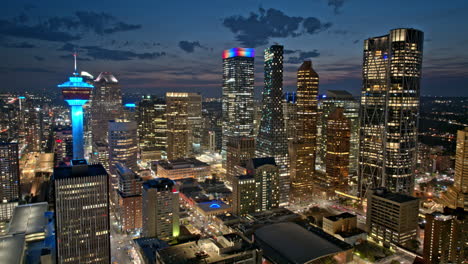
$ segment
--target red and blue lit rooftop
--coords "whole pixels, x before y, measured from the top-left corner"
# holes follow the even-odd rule
[[[231,48],[233,49],[224,50],[223,53],[223,59],[225,59],[233,57],[254,57],[255,55],[254,49],[252,48]]]

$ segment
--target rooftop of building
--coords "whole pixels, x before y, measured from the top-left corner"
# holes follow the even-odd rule
[[[373,195],[392,201],[399,203],[403,203],[410,202],[416,200],[418,200],[418,198],[407,195],[404,194],[391,192],[384,188],[378,188],[373,190]]]
[[[23,263],[22,260],[23,256],[23,252],[25,245],[25,234],[17,234],[15,235],[8,235],[0,237],[0,264],[18,264]]]
[[[44,202],[40,203],[37,203],[21,205],[15,207],[12,218],[9,225],[8,234],[17,234],[22,233],[26,235],[44,232],[45,227],[47,224],[48,220],[45,216],[45,214],[48,209],[48,202]]]
[[[107,175],[107,171],[105,169],[102,165],[103,164],[90,164],[86,165],[85,164],[81,165],[75,165],[64,167],[58,167],[54,168],[54,172],[53,175],[54,179],[62,179],[75,177],[94,176]]]
[[[366,233],[365,231],[358,228],[355,228],[351,230],[346,232],[338,232],[335,234],[342,236],[340,237],[347,238],[352,237]]]
[[[143,187],[145,190],[152,189],[157,189],[158,191],[163,190],[168,190],[168,189],[172,190],[174,188],[172,188],[175,184],[175,182],[170,179],[166,178],[156,178],[147,181],[143,183]]]
[[[226,235],[210,238],[200,239],[200,240],[177,245],[162,249],[157,253],[162,263],[171,264],[198,264],[221,263],[222,260],[227,259],[242,254],[247,250],[255,249],[252,244],[251,244],[238,234],[227,234]]]
[[[340,214],[338,215],[328,216],[324,217],[332,221],[337,221],[343,219],[351,218],[355,218],[356,216],[356,215],[346,212]]]
[[[254,158],[252,159],[252,163],[255,169],[260,167],[264,165],[272,165],[276,166],[276,163],[274,158],[272,157],[264,157],[260,158]]]
[[[317,232],[306,229],[297,224],[290,222],[281,223],[273,224],[262,227],[255,231],[254,235],[256,241],[264,251],[264,255],[268,258],[269,257],[276,258],[275,255],[280,255],[282,260],[286,260],[290,263],[307,263],[328,256],[343,252],[352,248],[352,246],[337,240],[333,237],[324,233]]]
[[[117,84],[118,82],[118,81],[112,73],[108,72],[101,72],[97,78],[96,77],[95,82],[103,82]]]
[[[180,158],[182,159],[168,160],[164,160],[158,161],[158,165],[167,170],[180,169],[190,168],[201,167],[209,167],[209,164],[206,163],[199,160],[195,158]]]
[[[353,95],[347,91],[343,90],[329,90],[326,92],[326,96],[327,98],[340,99],[354,99]]]
[[[155,238],[137,238],[139,239],[134,239],[134,241],[140,248],[140,250],[149,263],[156,263],[156,252],[161,249],[165,248],[169,246],[165,241]]]
[[[232,207],[220,200],[210,200],[212,201],[201,202],[196,205],[205,212],[219,211],[223,210],[223,211],[228,209]]]

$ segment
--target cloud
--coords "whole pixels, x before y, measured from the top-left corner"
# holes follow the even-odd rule
[[[191,41],[179,41],[178,46],[183,50],[188,53],[193,53],[196,47],[205,49],[207,48],[203,46],[197,41],[189,42]]]
[[[293,57],[289,57],[286,63],[296,64],[301,63],[305,60],[316,57],[320,56],[320,54],[316,49],[312,51],[299,51],[301,50],[294,51],[298,53],[298,55]],[[288,51],[290,51],[289,49]]]
[[[339,14],[340,10],[340,9],[344,4],[345,0],[328,0],[328,6],[332,7],[334,10],[335,14]]]
[[[64,55],[58,56],[61,58],[67,60],[72,61],[72,54],[67,54],[69,55]],[[77,61],[92,61],[90,60],[92,59],[88,58],[81,56],[77,56]]]
[[[60,16],[50,17],[39,23],[27,23],[32,20],[24,14],[10,20],[0,19],[0,35],[40,40],[60,42],[67,42],[81,39],[83,33],[94,33],[98,35],[103,35],[140,29],[142,26],[138,24],[129,24],[121,21],[112,15],[104,12],[99,13],[91,11],[78,11],[72,16]],[[70,32],[73,31],[80,31],[80,34]]]
[[[36,48],[36,46],[30,43],[26,42],[21,42],[19,43],[4,43],[0,44],[2,47],[11,48],[22,48],[20,49]]]
[[[34,59],[38,61],[44,61],[45,59],[45,58],[38,56],[34,56]]]
[[[56,72],[45,68],[27,67],[0,67],[0,72],[19,72],[38,73],[49,73]]]
[[[260,7],[258,13],[251,12],[248,16],[232,16],[228,17],[223,20],[223,25],[236,35],[236,40],[248,47],[255,47],[268,44],[270,38],[279,38],[296,37],[305,34],[315,34],[330,27],[332,23],[323,23],[318,19],[314,17],[300,17],[288,16],[279,10],[271,8],[267,10]]]
[[[88,56],[94,59],[108,60],[119,61],[123,61],[137,59],[154,59],[166,55],[166,52],[156,52],[148,53],[150,52],[141,53],[137,53],[132,51],[124,50],[115,50],[103,48],[96,46],[86,46],[81,49],[85,49]]]

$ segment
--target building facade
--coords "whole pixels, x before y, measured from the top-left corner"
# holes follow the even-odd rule
[[[153,237],[164,240],[168,240],[179,236],[179,192],[176,184],[172,180],[165,178],[157,178],[146,181],[143,185],[143,192],[142,196],[143,200],[143,225],[142,236],[147,237]]]
[[[88,165],[85,160],[72,160],[72,166],[66,167],[58,167],[54,169],[53,179],[55,204],[55,223],[57,258],[57,263],[110,263],[111,259],[110,244],[109,197],[109,177],[103,166],[99,164],[94,164]]]
[[[255,157],[255,138],[251,137],[230,137],[227,144],[226,163],[226,181],[231,184],[233,184],[234,178],[237,174],[236,166],[241,166],[245,167],[247,161]]]
[[[256,158],[249,160],[246,167],[248,175],[252,175],[255,179],[256,199],[255,203],[256,205],[256,212],[260,212],[268,210],[279,207],[280,203],[280,194],[281,190],[280,185],[280,175],[279,168],[276,164],[274,157],[266,157],[264,158]]]
[[[233,213],[238,216],[242,216],[250,213],[254,213],[256,210],[256,186],[255,177],[250,175],[238,175],[233,178],[233,194],[232,192],[233,200]]]
[[[137,126],[136,122],[120,119],[108,121],[108,125],[109,133],[108,131],[109,153],[109,168],[111,174],[115,174],[115,166],[117,163],[121,163],[130,169],[135,171],[138,170],[137,159],[138,152],[137,139]]]
[[[191,154],[191,144],[190,139],[191,135],[189,123],[189,115],[188,111],[189,103],[189,93],[171,93],[166,93],[166,99],[167,137],[167,158],[170,160],[189,157]]]
[[[142,157],[147,155],[153,153],[156,160],[162,159],[166,157],[167,132],[166,109],[166,103],[164,99],[153,96],[143,96],[140,102],[138,103],[136,111],[136,118],[138,125],[139,148],[141,149]]]
[[[223,52],[223,76],[222,99],[222,150],[226,152],[228,138],[234,136],[254,136],[254,49],[244,48],[232,48]]]
[[[185,158],[187,159],[166,160],[162,160],[157,162],[157,169],[156,173],[158,177],[163,178],[168,178],[172,180],[176,180],[186,178],[194,178],[200,181],[203,181],[211,176],[211,169],[210,165],[197,159],[193,158]]]
[[[416,239],[417,235],[419,207],[419,199],[402,194],[390,192],[383,188],[379,188],[369,191],[367,199],[367,214],[366,219],[367,231],[370,237],[376,242],[387,246],[394,247],[398,245],[405,246],[411,240]]]
[[[280,202],[283,204],[289,202],[290,182],[290,163],[288,149],[288,143],[285,126],[283,112],[283,92],[282,88],[283,84],[283,46],[277,45],[273,45],[265,50],[264,58],[265,74],[262,107],[262,113],[259,131],[256,144],[256,156],[260,158],[263,157],[274,157],[277,167],[278,165],[280,176]]]
[[[20,196],[20,179],[19,162],[18,143],[0,143],[0,201],[1,205],[0,216],[0,221],[8,221],[12,214],[14,207],[19,200]]]
[[[289,145],[289,151],[291,158],[291,188],[292,200],[298,201],[308,199],[312,193],[313,187],[315,180],[315,162],[317,123],[317,97],[318,93],[319,77],[312,67],[312,61],[304,61],[297,71],[297,90],[296,94],[297,106],[297,118],[296,133]]]
[[[420,85],[423,50],[423,32],[418,30],[401,28],[392,30],[386,35],[365,40],[364,44],[363,85],[361,95],[360,122],[359,191],[361,197],[365,197],[366,191],[377,187],[383,186],[394,192],[399,192],[411,195],[413,191],[415,177],[414,173],[417,155],[417,134],[420,94]]]
[[[117,163],[115,167],[117,176],[119,180],[118,183],[118,200],[119,218],[123,231],[132,231],[142,227],[142,180],[136,173],[119,163]]]

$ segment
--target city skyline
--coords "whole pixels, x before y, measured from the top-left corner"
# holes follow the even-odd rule
[[[259,56],[266,47],[277,42],[285,46],[285,66],[284,91],[292,91],[296,85],[294,75],[302,59],[312,59],[322,79],[321,94],[330,89],[344,89],[357,96],[361,85],[361,52],[364,39],[370,36],[382,35],[388,30],[401,27],[418,29],[426,32],[425,50],[427,55],[424,60],[421,95],[458,96],[468,73],[465,66],[468,60],[463,54],[463,47],[468,41],[466,36],[457,33],[461,27],[466,27],[464,14],[468,8],[468,4],[463,1],[453,1],[450,6],[439,3],[424,6],[422,1],[405,2],[406,9],[398,9],[404,1],[396,1],[386,6],[388,12],[380,12],[380,5],[367,1],[301,1],[296,5],[286,6],[278,1],[264,3],[240,5],[229,3],[211,5],[207,3],[183,3],[188,11],[195,4],[201,12],[183,12],[173,3],[163,3],[153,9],[152,3],[145,3],[145,10],[139,9],[138,16],[126,13],[126,6],[110,5],[105,1],[93,5],[93,12],[86,8],[71,8],[67,5],[57,2],[52,9],[35,5],[26,0],[5,4],[6,15],[0,16],[0,53],[9,64],[0,69],[0,78],[7,80],[1,90],[36,91],[52,91],[57,77],[69,74],[66,70],[72,58],[71,53],[76,48],[80,55],[80,69],[96,74],[104,70],[113,72],[121,81],[122,91],[137,91],[162,94],[167,91],[188,91],[201,92],[205,96],[221,96],[221,61],[219,57],[223,49],[234,47],[255,48],[256,53],[255,74],[255,92],[258,99],[262,86],[262,61]],[[180,20],[167,27],[158,26],[175,13]],[[12,82],[18,75],[25,73],[33,77]],[[216,15],[204,16],[205,12]],[[377,23],[366,23],[371,20]]]

